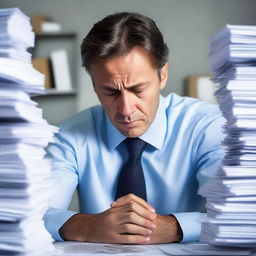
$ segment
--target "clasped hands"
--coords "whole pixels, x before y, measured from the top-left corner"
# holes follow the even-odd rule
[[[59,232],[64,240],[84,241],[88,242],[111,243],[136,244],[146,244],[179,242],[182,238],[182,232],[178,223],[174,216],[166,216],[160,215],[155,212],[154,208],[142,199],[132,194],[128,194],[128,195],[121,197],[111,204],[109,209],[99,214],[76,214],[69,219],[61,228]]]

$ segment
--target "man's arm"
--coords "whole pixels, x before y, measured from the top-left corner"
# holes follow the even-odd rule
[[[223,159],[224,151],[221,142],[224,136],[222,129],[222,127],[225,121],[223,117],[217,112],[209,112],[209,115],[201,119],[201,120],[204,125],[195,144],[196,159],[195,160],[197,173],[196,177],[198,182],[199,187],[203,185],[208,179],[214,176],[219,167],[222,157]],[[180,212],[176,213],[173,213],[180,225],[183,232],[183,237],[182,242],[189,242],[198,241],[200,237],[201,229],[201,222],[206,218],[206,213],[194,212]]]
[[[77,213],[67,210],[73,195],[78,183],[77,163],[74,150],[68,140],[68,134],[66,135],[63,131],[55,135],[55,141],[48,146],[47,151],[47,157],[51,160],[52,164],[52,170],[51,178],[54,182],[53,193],[49,201],[49,208],[44,215],[44,219],[45,227],[55,240],[62,241],[62,239],[58,232],[61,226],[72,216]]]
[[[92,242],[113,243],[138,244],[167,243],[181,241],[181,231],[175,217],[171,216],[165,216],[157,215],[152,207],[142,199],[134,195],[130,194],[119,199],[111,205],[111,208],[99,214],[77,214],[71,217],[61,228],[59,232],[63,239],[68,240],[83,241]]]
[[[182,231],[178,221],[177,220],[173,215],[169,215],[167,216],[156,214],[155,219],[154,217],[153,223],[155,227],[152,233],[148,242],[148,243],[152,244],[161,243],[165,243],[178,242],[182,240]],[[121,207],[132,202],[136,204],[140,205],[145,208],[148,204],[142,199],[132,194],[128,195],[120,198],[111,204],[111,207],[116,208]]]

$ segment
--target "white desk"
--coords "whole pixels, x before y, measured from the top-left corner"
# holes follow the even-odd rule
[[[247,249],[231,248],[218,248],[212,247],[206,244],[199,243],[181,244],[174,244],[152,245],[129,245],[107,244],[90,243],[72,242],[55,242],[54,245],[56,249],[60,251],[58,256],[93,256],[97,255],[106,256],[114,255],[125,256],[139,256],[143,255],[152,256],[175,255],[213,255],[217,256],[226,255],[232,256],[239,255],[239,256],[246,255],[252,255],[256,256],[256,253],[251,250]]]

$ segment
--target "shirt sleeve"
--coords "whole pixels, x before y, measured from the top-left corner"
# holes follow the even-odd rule
[[[59,230],[65,222],[75,214],[76,214],[76,212],[65,210],[50,207],[44,215],[44,223],[47,230],[50,233],[54,240],[59,241],[63,241],[62,237],[59,234]]]
[[[199,134],[198,140],[195,145],[196,153],[196,163],[198,186],[202,186],[208,179],[214,176],[219,167],[222,157],[223,159],[224,151],[221,142],[224,136],[222,129],[222,126],[224,122],[224,118],[220,116],[219,117],[209,116],[204,119],[204,125]],[[200,236],[201,230],[201,226],[202,220],[206,217],[206,213],[194,212],[185,212],[181,213],[172,213],[176,218],[179,223],[183,233],[183,237],[182,242],[193,242],[198,241]]]
[[[61,132],[55,136],[55,141],[48,146],[47,151],[47,156],[52,162],[52,169],[51,180],[54,181],[54,186],[52,195],[49,204],[49,208],[45,214],[44,219],[45,227],[55,240],[63,241],[58,232],[61,226],[71,217],[76,213],[71,211],[67,210],[71,201],[74,192],[77,186],[78,182],[78,172],[77,163],[75,155],[75,151],[69,138],[69,135],[64,132]]]
[[[197,174],[197,178],[199,185],[199,187],[203,185],[208,179],[213,177],[218,169],[221,163],[221,161],[224,155],[224,149],[221,143],[224,137],[224,135],[222,127],[224,123],[224,118],[221,116],[207,124],[203,131],[200,135],[199,142],[197,149],[197,157],[196,162]]]
[[[174,213],[172,214],[177,220],[182,230],[183,236],[182,241],[180,241],[184,243],[187,242],[194,242],[199,240],[201,229],[201,222],[204,217],[205,219],[205,213],[193,212],[186,212],[182,213]]]

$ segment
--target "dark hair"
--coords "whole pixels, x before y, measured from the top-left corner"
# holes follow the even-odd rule
[[[105,18],[94,25],[88,34],[84,39],[81,45],[82,66],[90,73],[91,64],[104,59],[111,57],[121,56],[127,54],[134,46],[139,46],[151,53],[154,58],[156,67],[159,71],[168,61],[168,55],[169,51],[168,47],[164,42],[163,37],[161,33],[153,20],[143,15],[136,13],[123,12],[107,16]]]

